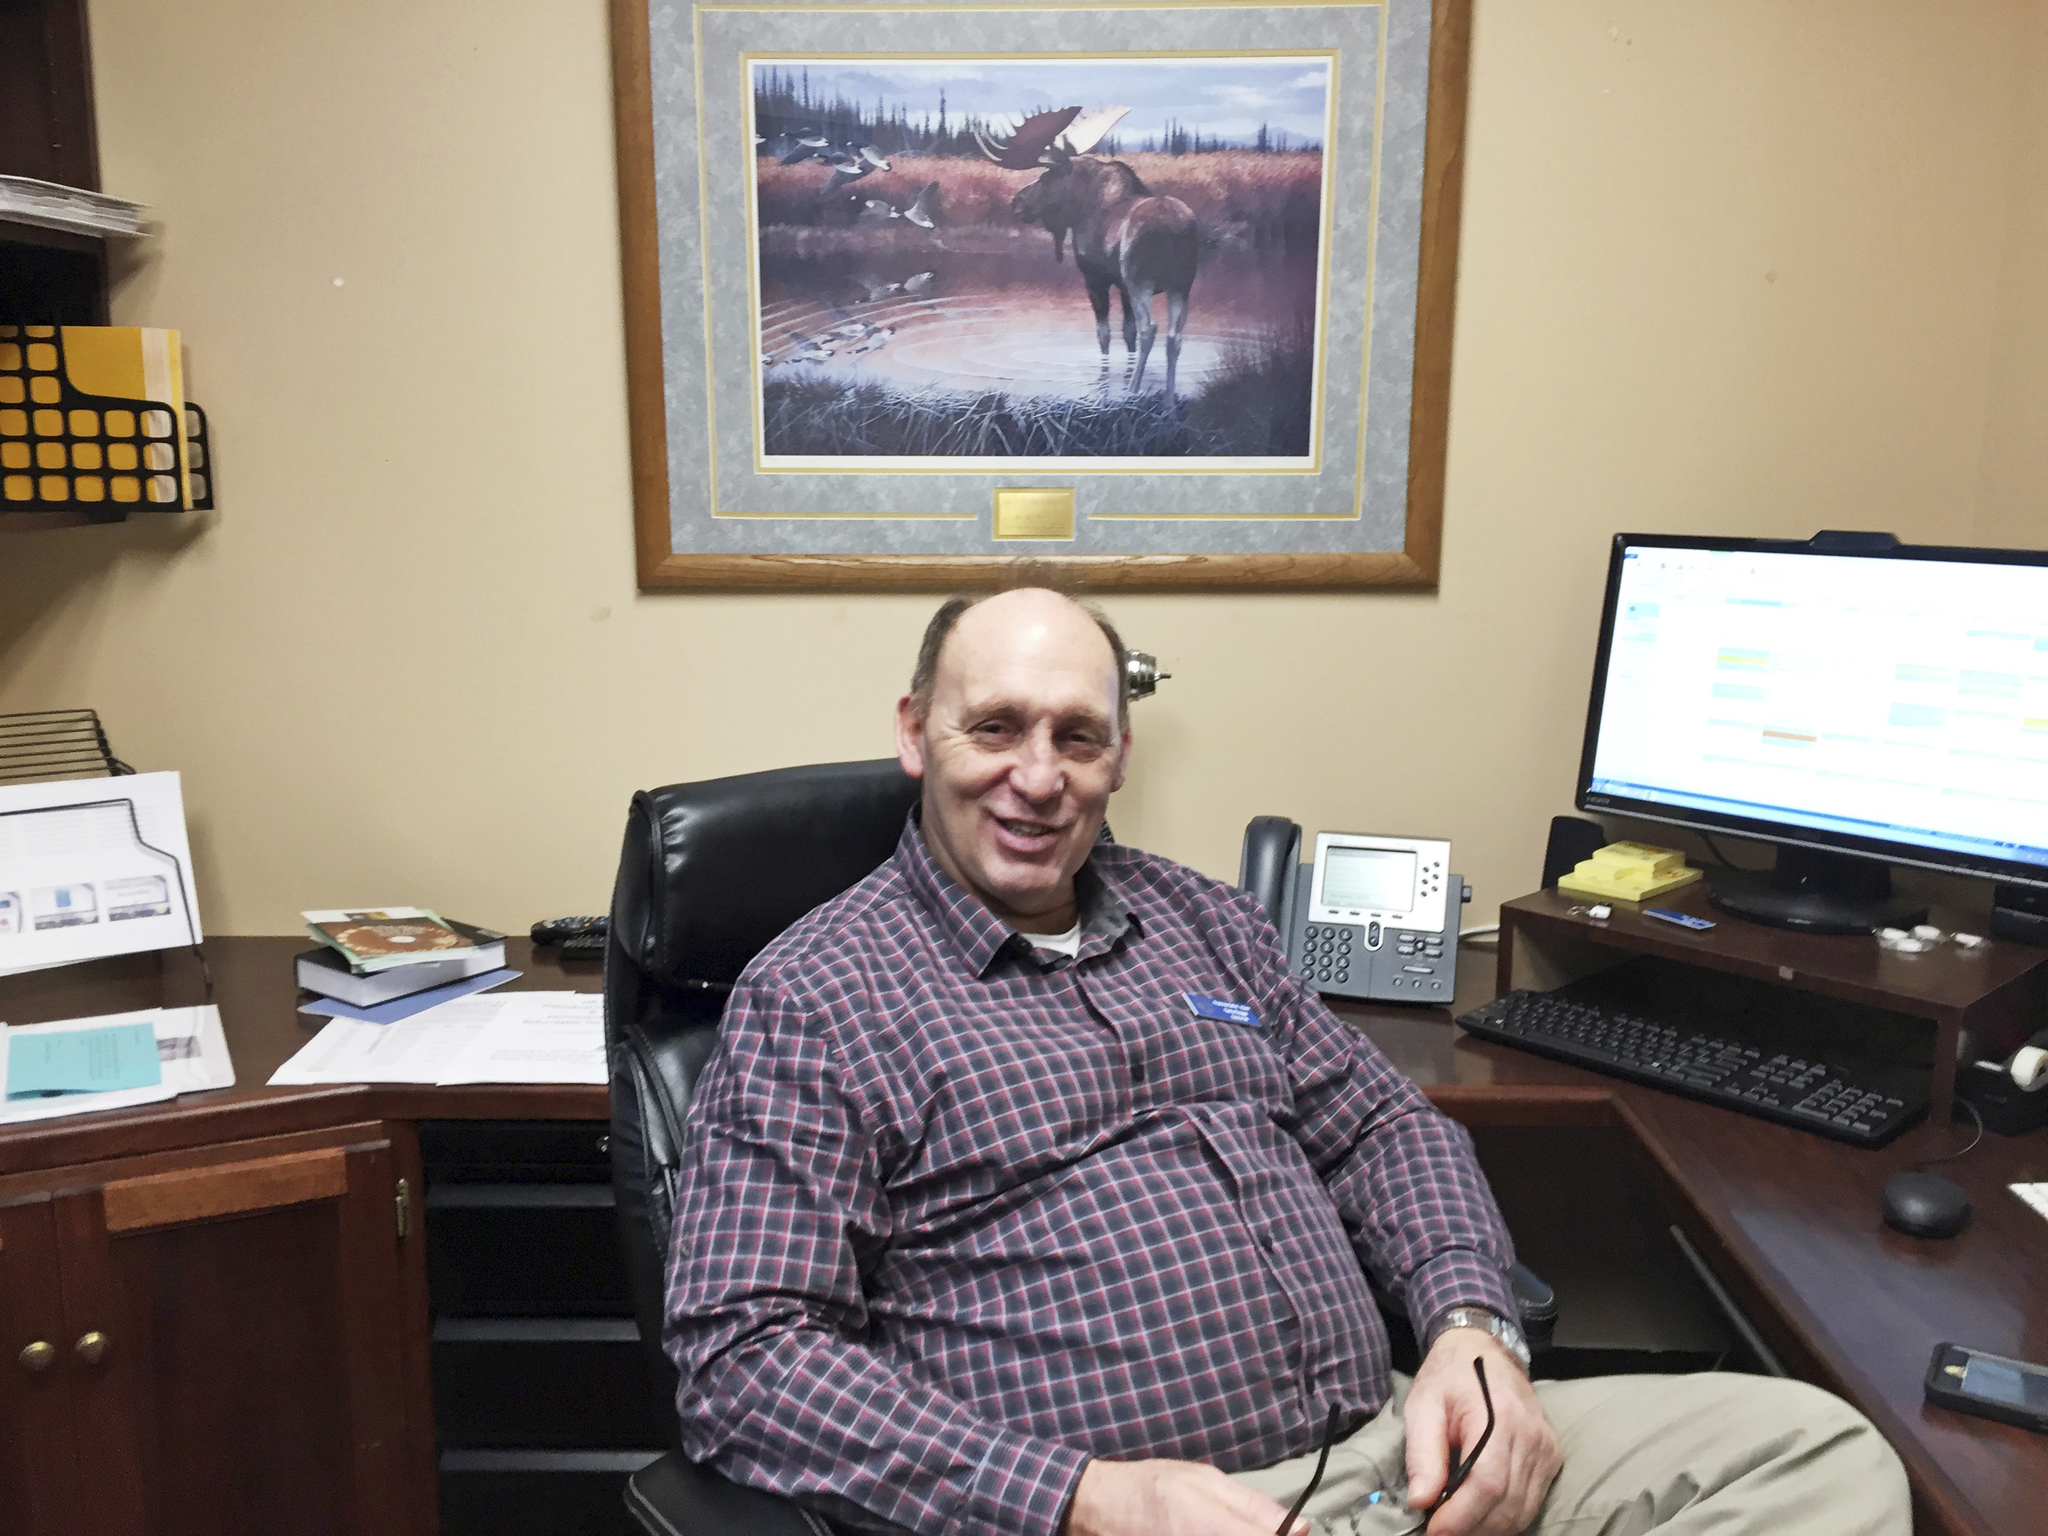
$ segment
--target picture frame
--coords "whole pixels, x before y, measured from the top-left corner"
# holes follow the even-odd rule
[[[1438,579],[1471,0],[1308,0],[1304,3],[821,4],[611,0],[625,333],[638,576],[641,589],[946,589],[970,586],[1019,555],[1053,562],[1087,588],[1433,587]],[[1115,207],[1193,228],[1202,248],[1191,290],[1143,292],[1150,274],[1113,241],[1026,214],[1030,189],[1091,162],[1124,164],[1134,191]],[[1305,246],[1235,214],[1282,175],[1312,179],[1313,281],[1302,282]],[[1258,373],[1285,361],[1270,336],[1310,336],[1307,373]],[[1234,440],[1250,402],[1299,400],[1253,436]],[[1215,102],[1250,102],[1295,130],[1232,116]],[[1321,138],[1299,103],[1325,103]],[[1169,436],[1130,436],[1139,416]],[[1032,435],[1054,417],[1068,436]],[[1165,385],[1169,343],[1181,372]]]

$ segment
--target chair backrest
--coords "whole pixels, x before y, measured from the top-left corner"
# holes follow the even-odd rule
[[[613,898],[605,980],[605,1020],[610,1067],[611,1153],[621,1239],[642,1340],[659,1359],[656,1382],[673,1414],[674,1376],[660,1350],[664,1271],[669,1248],[685,1109],[699,1072],[711,1053],[727,992],[752,958],[794,920],[858,882],[892,854],[920,787],[891,759],[784,769],[642,791],[632,801]]]

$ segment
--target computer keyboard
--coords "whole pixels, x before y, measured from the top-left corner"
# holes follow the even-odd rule
[[[1817,1060],[1588,1001],[1520,989],[1482,1005],[1457,1021],[1468,1033],[1866,1147],[1882,1145],[1924,1114],[1929,1103],[1925,1086],[1916,1090],[1898,1074]]]

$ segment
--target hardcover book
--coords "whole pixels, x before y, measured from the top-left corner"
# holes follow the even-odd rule
[[[430,910],[412,907],[303,912],[311,937],[340,953],[356,973],[369,974],[397,967],[476,956],[480,939],[460,930]]]

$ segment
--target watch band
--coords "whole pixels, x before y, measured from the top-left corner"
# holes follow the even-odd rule
[[[1428,1328],[1424,1346],[1425,1355],[1443,1333],[1453,1328],[1464,1327],[1475,1328],[1490,1335],[1513,1355],[1526,1373],[1531,1368],[1531,1354],[1521,1330],[1517,1324],[1487,1309],[1471,1305],[1456,1305],[1442,1311]]]

